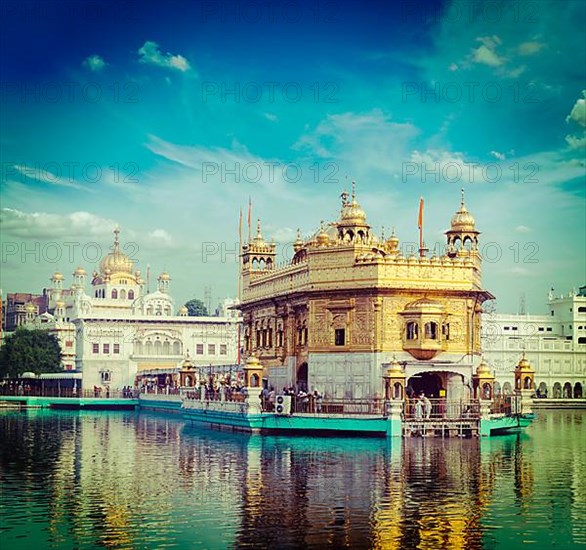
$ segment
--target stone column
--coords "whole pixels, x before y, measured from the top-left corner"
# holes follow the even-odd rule
[[[401,399],[394,399],[386,402],[387,422],[387,437],[402,437],[402,414],[404,406],[404,401]]]
[[[405,386],[406,375],[400,363],[394,359],[385,369],[383,376],[384,384],[385,406],[385,412],[387,419],[387,437],[402,437],[402,415],[404,408]]]
[[[246,402],[248,406],[247,409],[249,415],[259,414],[262,412],[261,407],[260,396],[262,388],[262,382],[263,368],[258,359],[253,353],[247,360],[244,367],[245,385],[247,392]]]

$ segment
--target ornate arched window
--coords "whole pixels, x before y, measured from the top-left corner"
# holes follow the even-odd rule
[[[116,289],[112,289],[111,294],[111,298],[113,299],[117,299],[118,297],[118,293]]]
[[[437,339],[437,324],[434,322],[429,322],[425,324],[425,338],[428,339],[433,339],[433,340]]]

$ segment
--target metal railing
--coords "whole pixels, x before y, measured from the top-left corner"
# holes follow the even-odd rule
[[[14,387],[0,386],[0,396],[38,397],[50,397],[80,399],[80,398],[119,399],[136,399],[139,393],[138,390],[130,389],[112,391],[104,388],[93,390],[78,390],[71,388],[60,388],[48,387],[50,388],[20,386]]]
[[[291,396],[291,413],[325,414],[330,415],[338,414],[343,415],[382,415],[384,411],[384,400],[379,398],[358,400],[356,399],[333,399],[318,397],[310,394],[306,396]],[[261,407],[264,412],[275,412],[275,405],[268,396],[261,399]]]
[[[478,419],[480,416],[480,405],[478,400],[449,400],[442,398],[433,398],[425,400],[420,400],[417,398],[407,398],[404,403],[403,412],[405,420],[463,420]]]
[[[202,387],[198,388],[183,388],[181,391],[181,395],[184,399],[191,400],[201,400],[215,402],[223,401],[230,402],[244,402],[246,399],[246,394],[238,390],[230,388],[226,388],[222,390],[211,390]],[[222,392],[224,392],[224,396],[222,400]]]

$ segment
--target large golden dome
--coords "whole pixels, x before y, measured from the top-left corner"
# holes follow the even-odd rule
[[[132,274],[134,266],[133,263],[128,256],[120,252],[119,247],[119,235],[120,231],[117,227],[114,231],[115,237],[113,251],[104,257],[100,263],[100,270],[103,275],[109,270],[109,273],[113,274],[118,273],[125,273]]]

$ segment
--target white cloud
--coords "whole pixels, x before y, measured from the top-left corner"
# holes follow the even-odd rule
[[[583,97],[578,99],[574,105],[570,113],[566,119],[568,123],[572,121],[576,123],[583,128],[586,128],[586,89],[582,93]],[[586,147],[586,130],[580,135],[568,135],[565,139],[571,149],[580,149]]]
[[[476,38],[477,41],[482,43],[479,47],[473,49],[467,59],[461,63],[464,68],[471,68],[471,64],[484,65],[493,68],[496,75],[511,78],[517,78],[527,70],[526,65],[520,65],[512,67],[512,60],[516,55],[522,55],[526,56],[530,55],[532,51],[538,51],[539,43],[535,42],[528,42],[516,48],[506,48],[507,55],[502,54],[497,51],[502,46],[503,42],[500,37],[493,35]],[[520,51],[526,52],[521,54]]]
[[[302,136],[293,147],[298,150],[308,152],[312,158],[332,159],[340,170],[338,177],[350,170],[349,177],[360,176],[370,170],[376,171],[377,175],[393,175],[402,171],[402,164],[409,154],[411,143],[419,133],[419,129],[410,123],[394,122],[389,115],[378,109],[365,113],[355,113],[351,112],[333,115],[329,115],[318,124],[316,128]]]
[[[571,135],[567,135],[565,138],[566,142],[567,142],[571,149],[580,149],[586,147],[586,135],[582,136],[584,137],[579,137]]]
[[[494,36],[488,36],[477,38],[477,40],[483,44],[472,51],[472,57],[474,62],[484,64],[493,67],[501,66],[505,61],[505,59],[499,56],[496,52],[496,48],[502,43],[498,36],[492,35]]]
[[[490,151],[490,154],[494,157],[501,161],[506,160],[506,155],[503,153],[498,152],[493,150],[494,151]]]
[[[88,57],[84,60],[82,64],[87,68],[93,72],[99,72],[105,68],[108,65],[102,57],[98,55],[93,55]]]
[[[26,165],[14,165],[14,168],[25,178],[42,183],[52,185],[72,188],[89,191],[89,189],[79,184],[71,177],[64,178],[47,169],[45,166],[35,165],[28,166]],[[57,168],[61,169],[60,165],[56,165]]]
[[[173,239],[166,230],[162,229],[156,229],[148,234],[150,240],[152,244],[157,245],[164,245],[168,246],[173,244]]]
[[[515,266],[510,270],[512,274],[516,275],[527,276],[532,274],[533,272],[530,270],[526,268],[519,266]]]
[[[291,183],[301,184],[287,179],[296,177],[296,167],[287,172],[284,167],[289,163],[290,159],[285,160],[261,157],[253,154],[246,147],[234,140],[231,149],[216,147],[178,145],[149,134],[149,142],[145,145],[153,153],[178,165],[171,168],[177,172],[173,177],[175,187],[184,184],[193,190],[197,186],[200,200],[206,197],[211,201],[219,201],[218,206],[221,210],[221,202],[226,200],[228,194],[235,196],[240,195],[243,185],[252,186],[256,192],[262,192],[268,198],[286,198],[293,201],[298,200]],[[309,164],[295,163],[305,181],[314,174],[309,170]],[[164,177],[170,177],[168,169]],[[218,189],[223,189],[222,193],[218,194]]]
[[[586,90],[582,91],[583,97],[578,99],[574,105],[570,113],[566,119],[567,123],[571,120],[576,121],[581,127],[586,127]]]
[[[531,229],[528,227],[524,225],[518,225],[515,229],[516,232],[523,233],[527,233],[531,232]]]
[[[423,181],[436,182],[440,181],[455,182],[461,185],[465,183],[476,183],[484,181],[482,177],[482,167],[480,164],[466,160],[462,152],[454,152],[436,149],[429,149],[423,152],[416,150],[412,151],[409,161],[409,165],[405,170],[405,174],[411,176],[411,181]]]
[[[503,64],[503,60],[493,51],[484,45],[482,45],[473,51],[473,58],[475,62],[480,63],[494,67],[499,66]]]
[[[458,66],[456,63],[453,62],[449,65],[448,70],[452,72],[453,72],[457,71],[459,67]]]
[[[186,58],[179,54],[175,55],[169,53],[163,54],[160,49],[158,44],[152,41],[146,41],[142,47],[138,51],[139,57],[140,55],[139,61],[143,63],[185,72],[190,71],[191,67]]]
[[[270,113],[267,112],[262,115],[268,120],[272,122],[276,122],[279,120],[277,115]]]
[[[113,220],[100,217],[85,211],[79,211],[64,215],[44,212],[24,212],[16,209],[4,208],[0,212],[3,236],[21,238],[34,238],[47,240],[70,237],[85,238],[105,237],[111,233],[116,224]]]
[[[535,54],[539,52],[545,45],[542,43],[535,41],[528,41],[520,44],[517,49],[517,54],[524,56],[530,56]]]

